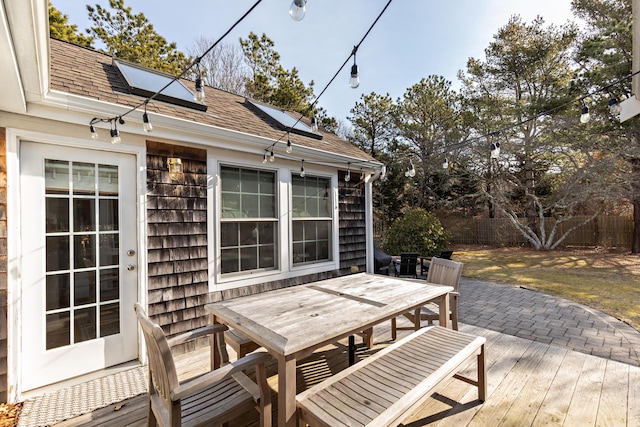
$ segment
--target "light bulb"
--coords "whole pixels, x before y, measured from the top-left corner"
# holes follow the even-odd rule
[[[270,151],[269,160],[270,162],[274,162],[275,160],[275,156],[273,150]]]
[[[589,110],[587,106],[583,104],[583,106],[581,110],[580,122],[582,123],[586,123],[590,121],[590,117]]]
[[[354,63],[351,68],[351,76],[349,82],[349,86],[354,89],[358,87],[360,82],[359,81],[359,73],[358,66]]]
[[[117,128],[114,128],[110,130],[111,142],[113,144],[119,144],[121,141],[121,137],[119,132]]]
[[[445,157],[442,165],[443,169],[448,169],[449,165],[448,159]]]
[[[496,143],[491,143],[490,150],[491,154],[491,158],[495,159],[499,158],[500,152],[500,143],[498,142],[494,142]]]
[[[306,174],[305,172],[304,165],[304,160],[302,160],[302,162],[300,170],[299,176],[304,178]]]
[[[291,17],[294,21],[300,21],[304,18],[306,10],[306,0],[293,0],[290,7],[289,13]]]
[[[288,139],[287,142],[286,152],[289,153],[293,152],[292,151],[292,145],[290,139]]]
[[[344,180],[345,182],[349,182],[351,178],[350,170],[348,170],[345,176]]]
[[[311,119],[311,129],[313,133],[318,132],[318,127],[317,120],[315,116],[314,115]]]
[[[97,139],[99,136],[96,130],[93,125],[90,125],[90,131],[92,140],[93,139]]]
[[[262,162],[263,164],[267,163],[267,157],[266,152],[263,156],[263,160]]]
[[[619,115],[621,112],[621,106],[617,99],[616,98],[612,96],[609,100],[608,102],[610,113],[615,116]]]
[[[194,99],[199,102],[203,102],[205,98],[205,95],[203,83],[201,77],[197,77],[195,83],[195,89],[196,93],[195,94]]]
[[[143,128],[145,132],[151,132],[153,129],[152,123],[151,125],[147,112],[146,114],[146,111],[143,115]]]

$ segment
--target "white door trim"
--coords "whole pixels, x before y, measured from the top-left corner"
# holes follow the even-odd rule
[[[23,391],[19,380],[22,367],[20,355],[20,332],[23,324],[20,311],[22,278],[21,270],[21,256],[22,244],[20,236],[21,223],[20,218],[21,197],[20,192],[20,142],[23,140],[37,143],[62,145],[70,147],[100,150],[135,155],[138,170],[136,184],[137,208],[138,260],[138,298],[144,307],[147,302],[147,253],[146,249],[147,229],[145,209],[146,187],[146,146],[123,144],[115,145],[86,138],[77,138],[61,135],[56,135],[15,128],[6,128],[7,184],[7,248],[8,262],[7,285],[7,308],[8,348],[7,361],[8,365],[7,378],[9,403],[19,401]],[[142,354],[142,342],[138,342],[138,355]]]

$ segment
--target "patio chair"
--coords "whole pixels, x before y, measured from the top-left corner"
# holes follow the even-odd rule
[[[437,258],[451,260],[453,254],[453,250],[448,250],[444,251],[441,251]],[[422,259],[422,257],[420,261],[421,263],[421,273],[428,273],[430,262],[425,263],[422,261],[427,260],[430,258],[426,258]]]
[[[227,328],[223,325],[212,325],[201,328],[167,339],[161,327],[150,320],[139,303],[135,303],[134,308],[145,339],[149,364],[149,393],[148,426],[194,426],[223,424],[255,408],[260,412],[260,426],[271,427],[271,392],[266,380],[265,364],[273,359],[266,352],[256,352],[232,363],[227,363],[226,350],[221,352],[223,366],[202,375],[182,381],[178,380],[175,364],[170,347],[198,338],[216,334],[220,348],[224,348],[224,332]],[[257,385],[242,371],[255,366]],[[211,339],[211,359],[213,365],[214,344],[215,340]]]
[[[416,270],[418,261],[419,254],[412,252],[405,252],[400,254],[400,262],[395,264],[395,277],[410,277],[417,278],[417,274]]]
[[[426,281],[429,283],[451,286],[455,289],[449,294],[450,300],[449,314],[451,322],[451,328],[458,331],[458,311],[459,285],[463,263],[453,261],[434,257],[431,262],[431,266],[428,272]],[[435,321],[439,320],[439,307],[435,303],[421,308],[420,315],[420,323],[426,320],[430,326]],[[396,330],[414,330],[416,327],[397,327],[395,317],[392,321],[392,339],[396,340]],[[403,315],[414,323],[414,316],[411,312]]]

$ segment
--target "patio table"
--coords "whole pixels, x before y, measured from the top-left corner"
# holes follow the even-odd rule
[[[296,394],[296,361],[309,355],[315,350],[348,336],[368,329],[384,321],[414,310],[419,323],[419,308],[431,301],[439,300],[441,325],[448,326],[449,293],[454,289],[449,286],[444,286],[364,273],[360,273],[252,295],[205,305],[215,323],[222,323],[239,331],[269,351],[278,360],[278,426],[297,426],[295,398]]]

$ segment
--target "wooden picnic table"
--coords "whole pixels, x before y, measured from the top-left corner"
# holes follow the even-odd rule
[[[419,308],[431,301],[439,300],[441,325],[446,327],[449,323],[448,311],[450,286],[443,286],[366,273],[360,273],[252,295],[206,305],[214,323],[222,323],[241,332],[270,352],[278,360],[278,426],[293,427],[297,425],[296,412],[296,361],[309,355],[315,350],[346,337],[371,328],[375,325],[414,310],[419,323]]]

